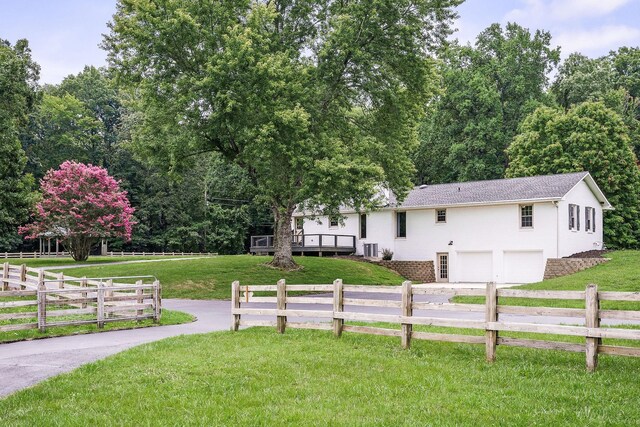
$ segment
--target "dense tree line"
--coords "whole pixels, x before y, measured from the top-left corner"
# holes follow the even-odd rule
[[[603,57],[592,59],[578,53],[571,54],[559,65],[559,49],[554,47],[549,33],[541,31],[532,32],[515,24],[508,24],[504,29],[495,23],[480,34],[473,45],[461,46],[454,43],[441,55],[440,70],[442,88],[421,128],[421,144],[414,157],[418,172],[415,183],[435,183],[570,172],[586,170],[592,174],[616,209],[605,214],[605,242],[610,247],[638,247],[640,243],[640,182],[637,158],[640,153],[640,49],[624,47]],[[549,81],[550,72],[556,73],[553,82]]]
[[[294,8],[286,11],[288,20],[280,21],[278,11],[258,8],[246,16],[243,25],[212,27],[209,33],[193,33],[184,9],[157,11],[135,9],[136,1],[121,7],[104,46],[110,51],[113,69],[87,68],[55,85],[38,86],[38,66],[32,61],[27,41],[0,44],[0,250],[13,250],[22,243],[15,230],[27,221],[28,208],[37,198],[37,181],[67,159],[102,166],[121,182],[136,210],[132,242],[110,242],[113,250],[244,252],[249,234],[273,232],[273,227],[288,227],[292,209],[306,200],[308,210],[332,212],[343,202],[369,208],[375,184],[381,182],[403,194],[409,188],[411,177],[417,184],[475,180],[589,170],[616,209],[605,217],[606,243],[612,247],[638,247],[640,240],[640,178],[637,158],[640,153],[640,49],[624,47],[598,59],[574,53],[562,61],[548,31],[531,31],[516,24],[493,25],[480,33],[473,44],[446,43],[453,1],[441,7],[442,16],[434,16],[427,1],[411,20],[412,29],[397,27],[392,14],[354,34],[349,15],[366,22],[372,7],[355,2],[347,8],[318,12]],[[154,17],[155,13],[176,13],[175,27]],[[310,18],[323,24],[307,33],[300,32]],[[232,46],[219,57],[215,57],[221,39]],[[146,31],[157,31],[157,45],[151,44]],[[193,4],[192,17],[207,16]],[[165,44],[164,34],[174,34],[173,44]],[[420,34],[426,21],[432,29]],[[190,46],[190,57],[184,57],[185,46]],[[141,56],[126,56],[138,49]],[[198,51],[205,46],[212,52]]]

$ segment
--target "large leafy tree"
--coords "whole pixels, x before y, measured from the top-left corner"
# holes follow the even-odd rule
[[[443,93],[434,104],[433,112],[424,125],[419,149],[416,158],[420,182],[446,182],[501,178],[508,163],[505,151],[512,139],[522,118],[542,103],[549,103],[545,91],[548,85],[548,74],[559,62],[559,50],[551,48],[551,37],[548,32],[540,31],[532,32],[514,23],[509,23],[504,28],[497,24],[493,24],[478,35],[474,46],[453,46],[442,53]]]
[[[45,92],[42,97],[41,103],[31,116],[30,124],[27,131],[22,134],[23,146],[29,158],[28,169],[37,178],[42,178],[47,171],[58,166],[66,160],[71,160],[83,162],[99,163],[101,150],[100,145],[104,128],[82,101],[67,93],[58,96]]]
[[[408,155],[416,143],[416,125],[433,91],[434,67],[429,52],[448,35],[454,7],[460,0],[370,0],[366,1],[272,0],[236,0],[195,2],[184,0],[121,0],[104,44],[121,81],[137,89],[144,118],[135,135],[154,154],[175,162],[199,152],[216,151],[245,169],[272,210],[275,227],[275,254],[272,265],[284,268],[296,267],[291,255],[291,217],[298,204],[312,210],[336,211],[342,202],[361,208],[370,207],[379,184],[390,187],[402,198],[409,187],[415,170]]]
[[[551,87],[551,91],[555,97],[559,105],[566,109],[582,102],[603,100],[607,94],[615,89],[616,79],[615,73],[611,61],[607,58],[603,58],[593,59],[578,53],[573,53],[562,63],[558,70],[557,76]]]
[[[16,246],[20,240],[17,234],[17,227],[26,219],[30,202],[30,193],[33,181],[31,177],[24,174],[26,159],[18,138],[19,131],[25,126],[28,113],[32,110],[37,100],[36,87],[40,68],[32,61],[28,44],[26,40],[20,40],[13,46],[7,41],[0,39],[0,249],[8,250]]]
[[[99,141],[94,145],[90,155],[90,161],[109,169],[113,166],[117,166],[123,148],[119,136],[119,129],[121,125],[123,108],[115,81],[102,69],[90,66],[86,66],[82,72],[66,77],[54,91],[56,95],[61,96],[68,94],[81,101],[86,109],[91,112],[94,119],[99,122]]]
[[[511,177],[582,171],[589,171],[614,207],[615,211],[607,212],[604,219],[605,242],[612,247],[626,248],[637,247],[640,241],[640,173],[636,164],[637,160],[631,148],[628,128],[624,123],[620,115],[600,102],[585,102],[571,108],[566,112],[561,109],[541,107],[525,119],[516,137],[508,150],[510,161],[506,176]]]
[[[551,88],[551,92],[559,105],[566,109],[585,101],[600,101],[620,114],[628,127],[636,156],[640,154],[640,49],[624,47],[601,58],[590,58],[578,53],[571,54],[559,68],[557,76]]]

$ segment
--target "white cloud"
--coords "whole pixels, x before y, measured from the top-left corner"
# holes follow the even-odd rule
[[[608,50],[613,46],[636,45],[640,43],[640,29],[622,25],[608,25],[593,29],[558,32],[554,37],[554,42],[558,44],[562,47],[562,52],[564,57],[571,53],[578,51],[587,55],[598,55]]]
[[[621,7],[629,3],[632,0],[523,0],[523,7],[514,9],[508,12],[504,17],[504,21],[521,23],[535,27],[548,26],[550,22],[564,22],[577,21],[590,18],[601,18],[611,14]]]
[[[601,17],[609,15],[617,9],[627,4],[631,0],[553,0],[550,5],[551,18],[559,21],[574,20],[585,18]]]

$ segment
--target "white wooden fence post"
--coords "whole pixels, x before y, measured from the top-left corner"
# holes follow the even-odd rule
[[[38,305],[37,306],[37,320],[39,331],[43,333],[46,331],[46,292],[45,294],[46,286],[44,280],[44,271],[40,270],[38,273],[37,300]]]
[[[232,309],[240,309],[240,285],[239,281],[233,281],[231,288],[231,303]],[[238,331],[240,323],[241,315],[239,314],[232,314],[232,318],[231,331]]]
[[[497,322],[498,318],[497,309],[497,301],[498,301],[496,284],[493,282],[487,283],[486,292],[486,299],[485,306],[486,316],[485,320],[487,323],[492,322]],[[489,362],[494,362],[496,357],[496,351],[498,331],[486,327],[485,333],[486,355],[486,360]]]
[[[22,283],[21,287],[24,287],[24,283],[26,282],[27,277],[27,268],[25,264],[21,264],[20,269],[20,280]]]
[[[3,291],[8,290],[9,286],[9,282],[7,280],[9,277],[9,272],[10,264],[6,261],[3,265],[3,273],[2,278],[3,276],[2,289]]]
[[[144,303],[143,294],[143,289],[141,288],[137,288],[136,291],[136,295],[138,296],[137,300],[137,304],[142,304]],[[144,312],[143,309],[138,309],[136,314],[138,318],[139,317],[143,316]],[[143,282],[142,280],[138,280],[137,282],[136,280],[136,286],[142,286]]]
[[[286,284],[285,279],[282,279],[277,282],[277,310],[286,310]],[[277,330],[280,334],[285,332],[287,317],[279,314],[277,316]]]
[[[96,290],[97,302],[97,327],[101,329],[104,328],[104,307],[105,289],[103,283],[99,282]]]
[[[333,283],[334,286],[333,291],[333,310],[334,314],[333,321],[333,329],[335,337],[340,337],[342,333],[344,324],[344,319],[334,317],[336,313],[341,313],[344,309],[344,297],[343,284],[342,279],[336,279]]]
[[[588,328],[600,328],[599,309],[599,300],[598,296],[597,285],[593,284],[589,284],[586,288],[585,295],[585,326]],[[586,347],[585,351],[586,357],[586,367],[589,372],[593,372],[596,370],[598,362],[598,346],[601,340],[600,338],[590,337],[587,332],[586,341]]]
[[[80,286],[84,288],[88,287],[87,286],[87,281],[86,276],[83,276],[83,277],[80,282]],[[88,298],[88,293],[86,292],[82,292],[81,294],[82,298]],[[81,304],[81,308],[87,308],[87,302],[85,302]]]
[[[161,318],[161,314],[162,310],[161,305],[161,286],[159,280],[155,280],[153,283],[154,287],[153,289],[154,295],[154,323],[159,323]]]
[[[402,311],[401,315],[404,317],[412,317],[412,281],[406,281],[402,283]],[[410,348],[412,328],[412,324],[406,323],[401,323],[401,334],[402,346],[405,350]]]

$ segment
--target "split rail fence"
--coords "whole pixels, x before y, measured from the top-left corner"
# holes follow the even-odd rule
[[[487,361],[494,362],[498,345],[560,350],[585,353],[587,370],[596,370],[599,353],[640,357],[640,347],[613,345],[603,345],[602,339],[640,340],[640,329],[600,327],[600,319],[611,319],[636,322],[640,321],[640,311],[628,310],[600,310],[600,301],[617,301],[640,302],[640,292],[599,292],[596,285],[588,285],[584,291],[559,291],[498,289],[494,283],[487,284],[486,289],[434,287],[430,285],[414,285],[407,281],[400,286],[345,285],[339,278],[332,284],[302,285],[287,285],[284,279],[274,285],[242,285],[236,280],[232,285],[232,330],[236,331],[242,326],[273,326],[282,334],[286,328],[297,328],[331,330],[337,338],[345,331],[359,333],[400,337],[403,348],[409,348],[412,339],[420,339],[485,345]],[[584,301],[585,308],[532,307],[499,304],[501,297]],[[485,297],[485,304],[414,302],[415,295],[456,295]],[[585,344],[537,339],[502,337],[501,332],[512,332],[584,337]],[[421,325],[482,330],[483,335],[413,331],[413,325]],[[442,317],[415,313],[420,310],[443,311],[467,315],[471,312],[478,312],[477,319]],[[350,322],[377,322],[401,325],[400,329],[344,324]],[[549,322],[549,317],[574,318],[585,326],[573,326]],[[505,314],[531,316],[537,318],[534,323],[501,319]],[[370,307],[399,309],[397,314],[363,312],[361,307]],[[290,308],[290,304],[316,304],[317,310]],[[275,320],[249,320],[241,318],[246,315],[259,316],[275,316]],[[319,295],[304,295],[305,291],[333,293],[330,297]],[[311,320],[292,322],[289,318],[306,318]],[[259,296],[270,292],[276,292],[276,296]],[[400,301],[388,297],[392,295],[400,295]],[[362,294],[358,299],[352,296]]]
[[[139,256],[215,256],[219,253],[188,252],[146,252],[144,251],[140,252],[108,251],[105,256],[114,257]],[[71,256],[69,252],[53,252],[50,254],[45,254],[36,251],[32,252],[0,252],[0,258],[9,259],[29,259],[44,258],[67,257]]]
[[[28,267],[24,265],[12,265],[3,263],[0,278],[0,332],[33,329],[39,329],[42,333],[49,327],[97,324],[97,328],[103,328],[105,323],[112,322],[152,319],[157,323],[161,317],[161,287],[159,281],[152,276],[134,276],[103,278],[77,278],[58,273]],[[120,280],[135,279],[135,283],[125,283]],[[153,279],[152,283],[144,283],[145,279]]]
[[[138,252],[110,251],[106,253],[106,256],[114,257],[137,256],[217,256],[218,253],[189,252]]]

